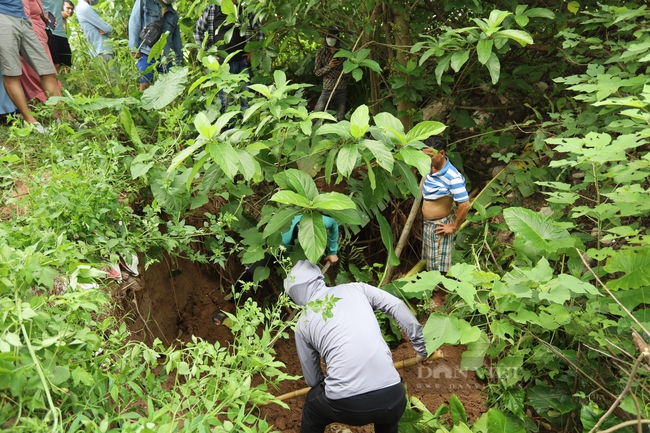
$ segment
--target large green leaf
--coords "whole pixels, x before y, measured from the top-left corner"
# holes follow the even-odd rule
[[[254,177],[257,170],[257,167],[255,161],[251,155],[246,150],[240,149],[236,149],[238,155],[239,169],[243,175],[245,180],[249,181]]]
[[[300,221],[300,228],[298,236],[299,242],[303,249],[308,260],[314,263],[318,263],[325,250],[327,241],[327,233],[320,213],[314,212],[305,212]]]
[[[587,404],[582,404],[580,412],[580,420],[584,431],[590,432],[599,421],[606,411],[601,409],[595,401],[592,401]],[[609,429],[621,423],[621,419],[613,414],[606,418],[600,427],[599,431]]]
[[[394,249],[394,239],[392,230],[390,225],[383,215],[376,211],[376,218],[380,225],[380,230],[382,241],[388,253],[388,266],[398,266],[400,262],[395,254]]]
[[[369,219],[364,212],[363,215],[365,220],[362,220],[360,213],[355,207],[354,209],[336,210],[328,210],[327,214],[338,222],[340,223],[352,225],[365,225],[369,220]]]
[[[520,30],[509,29],[505,30],[502,30],[494,34],[494,38],[505,37],[514,40],[522,46],[529,44],[533,44],[533,38],[527,32]]]
[[[454,394],[452,394],[449,399],[449,403],[450,415],[452,419],[453,424],[456,425],[467,422],[467,415],[464,407],[462,403],[458,397]]]
[[[504,217],[509,227],[516,235],[521,237],[529,244],[536,248],[549,252],[554,252],[557,248],[555,243],[549,242],[551,240],[563,240],[569,238],[569,233],[564,229],[558,226],[548,217],[524,208],[514,207],[503,210]]]
[[[349,127],[349,122],[345,121],[335,123],[327,123],[322,125],[316,130],[315,135],[322,135],[331,134],[336,135],[346,140],[351,138]]]
[[[444,284],[445,288],[451,291],[459,294],[463,300],[467,303],[470,308],[474,307],[475,296],[476,294],[476,289],[473,284],[466,281],[458,281],[450,279],[447,279]]]
[[[402,148],[399,152],[399,154],[402,158],[406,164],[416,167],[422,176],[426,176],[430,172],[431,168],[431,158],[420,150],[413,148],[415,147],[408,146]]]
[[[429,317],[423,329],[423,333],[428,353],[432,353],[444,344],[449,344],[454,345],[458,344],[462,333],[458,324],[459,320],[457,317],[438,313],[432,313]]]
[[[284,190],[279,191],[272,196],[270,200],[273,201],[284,204],[292,205],[308,209],[312,208],[310,201],[303,196],[292,191]]]
[[[208,145],[208,152],[213,159],[221,168],[226,175],[232,180],[239,171],[238,154],[228,141],[219,142],[215,141],[211,141]]]
[[[393,169],[394,159],[392,154],[388,148],[382,143],[378,141],[366,139],[360,143],[369,150],[373,155],[380,166],[390,173]]]
[[[406,185],[410,194],[413,196],[418,196],[420,193],[420,189],[417,181],[413,173],[409,167],[403,161],[397,160],[395,162],[393,174],[394,177],[394,181],[402,185]],[[401,176],[401,180],[399,179]]]
[[[484,364],[485,356],[490,346],[490,343],[485,332],[481,331],[479,338],[475,341],[467,344],[467,350],[463,352],[461,360],[461,369],[465,370],[465,369],[474,371],[483,366]]]
[[[406,137],[407,143],[412,143],[417,141],[421,141],[425,140],[431,136],[440,134],[446,129],[445,125],[439,122],[435,121],[423,121],[415,125],[408,133]]]
[[[449,54],[438,61],[438,64],[435,69],[435,74],[438,85],[441,85],[442,77],[449,67],[450,62],[451,58],[451,54]]]
[[[167,171],[169,173],[173,172],[184,160],[205,144],[204,140],[197,140],[195,143],[179,152],[172,160],[170,166]]]
[[[69,368],[65,366],[57,365],[52,370],[49,379],[53,385],[60,385],[66,381],[70,378],[70,373]]]
[[[491,433],[526,433],[525,428],[518,419],[495,408],[491,408],[488,412],[488,431]]]
[[[441,283],[446,284],[449,280],[438,271],[428,271],[419,273],[416,276],[400,279],[395,282],[398,284],[403,284],[400,288],[401,291],[407,294],[409,298],[416,297],[420,299],[430,298],[432,292],[436,285]]]
[[[400,120],[391,114],[390,113],[382,112],[373,117],[375,125],[383,132],[386,133],[395,138],[401,143],[405,143],[404,129],[403,125]]]
[[[289,208],[283,209],[275,213],[271,218],[263,231],[263,235],[265,238],[275,233],[281,232],[281,231],[294,217],[302,212],[302,210],[297,208]]]
[[[480,39],[477,45],[477,53],[479,62],[483,65],[485,65],[489,59],[490,55],[492,54],[492,50],[493,42],[491,39]]]
[[[450,60],[450,65],[454,72],[459,72],[462,66],[466,63],[469,58],[470,52],[468,49],[463,51],[458,51],[453,53]]]
[[[360,138],[365,134],[369,127],[369,122],[370,120],[368,107],[365,105],[361,105],[352,113],[350,120],[350,132],[353,138]]]
[[[286,189],[290,189],[303,196],[307,199],[311,201],[318,196],[318,190],[314,181],[308,174],[300,170],[294,169],[289,169],[275,175],[274,179],[279,186]]]
[[[550,19],[555,19],[555,14],[551,10],[543,8],[533,8],[524,12],[523,15],[530,17],[538,17]]]
[[[566,414],[572,411],[577,407],[577,403],[573,402],[571,390],[563,386],[555,386],[551,387],[541,382],[528,389],[528,401],[538,414],[548,419],[557,418],[556,414],[549,415],[549,411],[555,411],[561,414]]]
[[[356,145],[349,144],[343,146],[339,152],[337,158],[337,167],[339,172],[342,176],[347,177],[352,173],[352,171],[356,166],[356,162],[359,155]]]
[[[498,56],[493,52],[492,52],[487,62],[486,67],[487,67],[491,77],[492,84],[496,84],[498,82],[500,75],[500,62]]]
[[[327,212],[331,210],[336,210],[355,209],[356,207],[354,202],[348,197],[340,193],[334,192],[330,192],[328,193],[324,193],[319,195],[312,200],[313,206],[314,209],[323,210]]]
[[[187,67],[181,68],[172,68],[168,73],[160,75],[154,84],[145,90],[142,95],[141,100],[143,108],[147,110],[159,110],[166,106],[183,93],[188,76],[189,71]]]
[[[607,286],[612,290],[621,289],[625,290],[638,288],[646,286],[650,286],[650,254],[647,253],[647,249],[642,251],[628,249],[619,251],[609,258],[604,268],[608,273],[612,274],[620,272],[625,274],[618,279],[607,282]]]

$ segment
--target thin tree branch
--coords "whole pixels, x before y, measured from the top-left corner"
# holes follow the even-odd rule
[[[637,318],[633,316],[631,312],[618,300],[602,281],[589,265],[584,258],[580,250],[576,248],[576,250],[584,265],[592,274],[596,280],[604,289],[609,295],[629,316],[640,328],[642,330],[650,337],[650,333],[640,322]]]
[[[644,419],[640,420],[632,420],[624,422],[621,423],[615,426],[605,430],[600,431],[600,433],[611,433],[613,432],[629,426],[632,426],[638,423],[639,424],[650,424],[650,419]]]
[[[609,409],[599,420],[589,433],[594,433],[613,412],[618,406],[628,392],[629,392],[638,368],[641,362],[645,355],[642,352],[636,360],[631,372],[630,376],[625,387],[621,393],[614,402]],[[632,425],[635,423],[640,423],[641,420],[637,419]]]

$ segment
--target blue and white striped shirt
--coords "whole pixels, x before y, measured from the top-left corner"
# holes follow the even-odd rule
[[[433,174],[429,173],[426,177],[424,182],[422,191],[424,200],[430,201],[439,199],[447,196],[451,196],[455,202],[460,203],[470,200],[465,185],[465,180],[461,173],[453,166],[446,156],[446,162],[441,170]]]

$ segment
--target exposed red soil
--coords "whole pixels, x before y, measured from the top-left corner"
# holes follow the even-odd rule
[[[152,266],[138,278],[130,277],[123,282],[119,297],[125,310],[131,312],[127,323],[135,337],[149,344],[157,337],[167,345],[177,341],[189,341],[192,335],[211,341],[230,342],[232,337],[228,328],[211,326],[210,319],[212,313],[219,309],[231,311],[235,308],[228,300],[229,290],[222,290],[216,274],[211,274],[206,267],[184,260],[165,261]],[[409,395],[417,396],[432,413],[442,404],[446,404],[451,394],[456,394],[464,404],[470,423],[487,410],[483,386],[473,373],[460,370],[461,355],[465,347],[442,347],[444,359],[432,361],[429,365],[409,367],[400,371]],[[287,400],[290,411],[277,405],[269,405],[260,409],[260,416],[266,418],[277,430],[287,433],[299,433],[301,414],[305,396]],[[292,375],[302,375],[292,335],[289,340],[278,340],[274,348],[277,354],[277,359],[285,364],[284,371]],[[412,358],[416,354],[407,340],[393,351],[394,362]],[[279,395],[306,387],[304,379],[285,381],[272,393]],[[325,431],[330,432],[373,432],[372,426],[356,427],[332,425]]]

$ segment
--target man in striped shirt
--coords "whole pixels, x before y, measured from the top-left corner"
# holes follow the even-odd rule
[[[441,136],[433,136],[423,142],[429,147],[422,149],[431,159],[431,171],[425,178],[422,190],[423,198],[422,210],[424,223],[422,256],[426,261],[427,270],[437,270],[445,274],[451,266],[451,259],[454,234],[463,223],[470,207],[469,197],[466,189],[464,177],[451,163],[446,155],[447,147],[447,140]],[[452,206],[454,202],[458,203],[455,219],[452,215]]]

